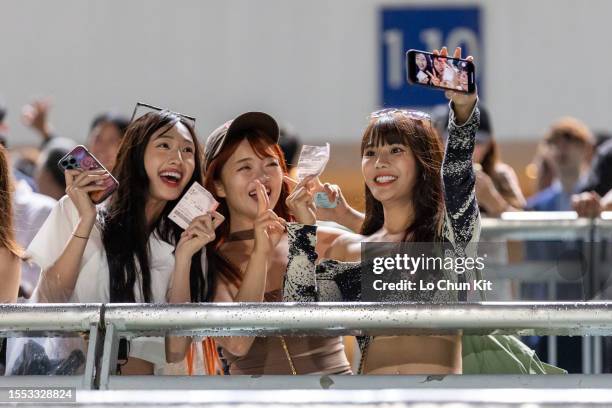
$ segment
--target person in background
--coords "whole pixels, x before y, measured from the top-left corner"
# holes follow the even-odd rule
[[[476,177],[476,196],[483,215],[495,217],[506,211],[515,211],[522,210],[526,203],[515,172],[510,166],[502,162],[500,157],[499,148],[493,136],[493,129],[488,111],[480,106],[481,113],[479,129],[476,134],[476,144],[473,157]]]
[[[612,140],[607,140],[598,147],[596,155],[593,161],[592,166],[584,184],[581,188],[581,192],[572,196],[572,205],[575,211],[582,217],[598,217],[601,211],[612,211]]]
[[[129,120],[125,117],[111,112],[106,112],[100,114],[93,119],[87,141],[87,146],[91,153],[110,171],[114,168],[119,148],[124,135],[129,124]]]
[[[39,156],[38,161],[34,175],[34,179],[39,193],[52,198],[56,201],[65,195],[66,183],[64,175],[57,163],[76,146],[76,142],[70,139],[55,137],[53,140],[46,144]]]
[[[17,244],[22,248],[26,248],[29,244],[44,222],[55,204],[55,200],[45,195],[36,193],[32,188],[33,180],[24,173],[14,168],[7,176],[9,181],[14,188],[11,195],[11,199],[13,212],[12,223],[14,227],[14,238]],[[37,266],[31,263],[22,261],[21,268],[20,290],[18,295],[28,298],[31,294],[37,282],[40,270]],[[0,130],[5,140],[8,138],[8,127],[4,122],[7,112],[6,108],[0,105]],[[7,151],[7,160],[11,159]]]
[[[12,164],[12,177],[18,181],[25,180],[30,186],[34,188],[35,184],[30,171],[27,170],[34,168],[33,163],[21,159],[20,155],[14,153],[16,152],[11,152],[10,156]],[[1,145],[8,149],[8,145],[9,127],[5,120],[8,112],[6,105],[2,99],[0,99],[0,145]],[[23,163],[24,164],[23,168],[19,165]],[[7,157],[9,156],[9,152],[7,150]]]
[[[106,168],[111,172],[114,167],[118,150],[123,137],[129,124],[128,118],[118,114],[110,112],[105,112],[96,116],[92,121],[86,143],[86,147],[100,162]],[[40,99],[34,101],[22,109],[22,120],[25,125],[30,127],[36,131],[42,139],[42,146],[43,148],[56,137],[52,126],[48,118],[51,105],[48,99]]]
[[[502,162],[500,157],[499,148],[494,138],[492,125],[488,111],[485,107],[479,105],[480,111],[480,125],[476,135],[476,143],[473,158],[474,168],[476,176],[476,191],[477,199],[482,215],[497,217],[504,211],[515,211],[524,209],[526,201],[520,188],[516,174],[510,166]],[[432,123],[443,143],[447,140],[448,134],[446,127],[448,120],[449,110],[447,105],[438,105],[432,111]]]
[[[573,117],[564,117],[553,123],[544,138],[543,145],[543,156],[548,158],[556,177],[551,185],[528,199],[526,210],[539,211],[572,211],[572,195],[580,191],[580,186],[584,184],[593,154],[596,139],[584,123]],[[583,247],[584,243],[580,241],[555,241],[533,242],[525,241],[527,258],[533,261],[563,261],[565,255],[584,251]],[[571,373],[578,373],[582,372],[581,355],[581,337],[574,337],[561,336],[556,339],[558,350],[557,362]],[[583,286],[579,279],[570,279],[562,275],[566,280],[561,279],[553,285],[555,295],[553,301],[588,301],[583,292]],[[544,283],[530,283],[526,282],[521,284],[522,300],[549,300],[549,286]],[[548,344],[547,337],[537,336],[530,336],[524,339],[545,361],[548,354]]]
[[[595,140],[595,147],[598,148],[608,141],[612,140],[612,132],[611,132],[604,130],[601,130],[594,132]]]
[[[8,146],[7,145],[7,140],[8,126],[5,122],[5,119],[7,111],[6,107],[4,102],[0,98],[0,144],[4,147]]]
[[[291,177],[295,176],[296,167],[296,162],[298,158],[301,146],[300,138],[297,132],[289,125],[280,126],[280,135],[278,143],[283,153],[288,171]]]
[[[550,187],[557,178],[556,169],[553,163],[549,150],[544,143],[540,143],[537,148],[535,156],[531,163],[535,166],[537,172],[536,175],[535,192],[540,192]]]
[[[12,185],[8,161],[6,149],[0,145],[0,283],[0,303],[12,303],[16,301],[19,287],[21,266],[21,261],[23,258],[23,251],[15,239],[14,234],[12,214]]]
[[[557,177],[552,184],[529,199],[526,206],[526,210],[547,211],[572,211],[572,195],[580,193],[580,188],[585,182],[593,155],[595,139],[592,133],[584,123],[572,117],[565,117],[553,123],[544,140],[545,155],[549,157]]]

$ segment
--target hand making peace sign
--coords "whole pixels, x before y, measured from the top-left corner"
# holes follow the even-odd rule
[[[286,221],[275,213],[270,207],[270,201],[265,188],[261,182],[256,181],[257,197],[257,217],[254,224],[254,235],[255,237],[254,252],[260,252],[266,254],[270,253],[276,246],[279,242],[285,230]]]

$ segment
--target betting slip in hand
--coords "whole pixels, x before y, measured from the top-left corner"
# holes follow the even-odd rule
[[[170,219],[183,229],[186,229],[194,218],[205,214],[210,211],[214,211],[217,207],[219,203],[214,199],[213,195],[202,186],[196,182],[189,189],[168,216]]]
[[[306,177],[311,175],[320,176],[323,172],[329,160],[330,154],[330,146],[328,142],[323,146],[315,146],[303,145],[298,161],[297,170],[297,175],[298,181],[302,180]]]

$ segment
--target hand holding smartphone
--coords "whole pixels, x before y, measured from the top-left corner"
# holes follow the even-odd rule
[[[476,89],[475,78],[475,65],[470,59],[453,58],[435,53],[411,49],[406,54],[406,61],[408,82],[412,84],[445,90],[449,90],[469,94],[474,93]]]
[[[84,146],[78,145],[58,162],[58,166],[64,171],[77,169],[83,171],[102,170],[108,173],[109,176],[99,182],[105,187],[103,190],[89,192],[89,195],[93,203],[97,205],[105,200],[118,188],[119,184],[117,180],[112,175]]]

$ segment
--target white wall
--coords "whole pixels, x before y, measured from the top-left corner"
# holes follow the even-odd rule
[[[114,107],[129,113],[137,100],[165,106],[197,117],[199,133],[204,136],[222,122],[245,110],[264,110],[291,124],[309,141],[331,140],[349,142],[358,138],[367,114],[378,106],[378,49],[377,40],[378,6],[396,4],[482,4],[486,82],[484,99],[491,108],[498,137],[510,139],[538,136],[554,118],[571,113],[595,128],[612,128],[612,51],[608,48],[612,1],[545,0],[419,1],[347,0],[164,0],[2,0],[0,34],[3,42],[0,60],[0,92],[10,107],[11,144],[34,142],[34,136],[19,123],[18,110],[34,96],[53,95],[52,121],[62,134],[82,141],[93,114]]]

